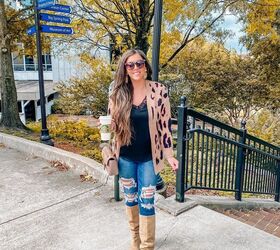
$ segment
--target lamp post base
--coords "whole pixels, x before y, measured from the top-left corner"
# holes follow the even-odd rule
[[[40,138],[41,142],[45,144],[50,146],[54,146],[54,142],[52,141],[50,135],[49,137],[49,133],[48,129],[42,129],[41,132],[41,136]]]

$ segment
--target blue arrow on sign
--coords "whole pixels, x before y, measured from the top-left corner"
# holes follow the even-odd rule
[[[69,24],[71,23],[71,19],[70,18],[66,16],[62,16],[54,15],[50,14],[40,13],[40,20],[48,22],[52,22],[61,23]]]
[[[36,25],[32,26],[27,29],[27,34],[29,35],[33,35],[36,31],[36,27],[34,26]]]
[[[38,0],[38,9],[43,9],[41,8],[49,7],[56,4],[56,0]]]
[[[72,34],[74,33],[72,28],[59,26],[42,25],[41,24],[41,28],[42,32],[47,33],[65,34]]]
[[[71,13],[72,11],[71,7],[67,5],[54,4],[56,5],[52,5],[47,7],[40,8],[40,9],[52,11],[59,12],[67,13]]]

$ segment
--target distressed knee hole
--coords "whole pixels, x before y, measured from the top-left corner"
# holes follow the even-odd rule
[[[141,207],[145,209],[150,210],[154,208],[154,204],[152,203],[148,203],[144,204],[146,203],[141,203]]]
[[[137,202],[138,200],[138,194],[136,193],[125,193],[124,195],[125,197],[125,201],[128,202]]]
[[[151,185],[147,187],[142,187],[141,192],[141,198],[147,199],[151,199],[154,198],[156,187],[157,186],[153,186]]]
[[[121,182],[122,189],[124,189],[124,188],[128,190],[132,188],[135,188],[137,185],[134,178],[122,178],[124,177],[120,178],[120,182]]]

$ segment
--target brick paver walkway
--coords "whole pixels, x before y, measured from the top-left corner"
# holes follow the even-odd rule
[[[267,232],[274,235],[278,237],[280,237],[280,209],[267,209],[263,208],[265,209],[257,209],[251,210],[243,209],[239,210],[233,209],[226,210],[220,209],[215,210],[219,212],[220,212],[232,218],[233,218],[250,225]]]

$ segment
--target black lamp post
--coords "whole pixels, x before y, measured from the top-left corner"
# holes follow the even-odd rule
[[[37,54],[37,58],[39,82],[40,101],[41,111],[41,117],[42,127],[41,134],[40,138],[42,143],[52,146],[54,146],[54,144],[49,135],[49,132],[47,128],[46,117],[46,112],[45,103],[46,103],[45,99],[44,82],[43,73],[42,52],[41,41],[40,18],[40,14],[38,10],[38,0],[34,0],[35,21],[36,33],[36,40]]]
[[[154,24],[153,35],[152,56],[152,77],[153,81],[158,81],[159,63],[160,48],[161,32],[162,12],[162,5],[163,1],[161,0],[155,0]],[[158,190],[162,190],[164,191],[165,184],[160,175],[161,174],[157,174],[157,180],[156,189]]]
[[[153,36],[152,55],[152,77],[153,81],[158,81],[159,63],[160,48],[161,32],[162,12],[162,0],[155,0],[154,22]]]

